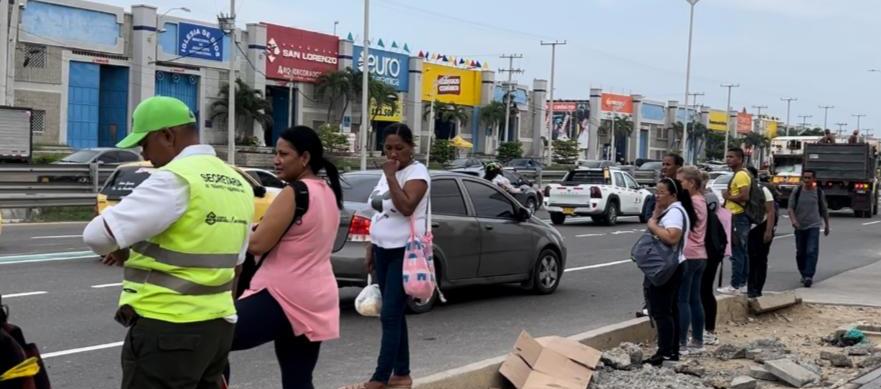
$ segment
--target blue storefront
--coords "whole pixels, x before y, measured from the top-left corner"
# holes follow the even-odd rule
[[[398,93],[398,98],[402,98],[401,93],[407,93],[409,89],[409,55],[375,48],[371,48],[368,52],[368,66],[370,77],[378,80],[394,88]],[[381,150],[383,141],[382,134],[385,128],[394,123],[394,121],[382,120],[375,120],[372,124],[374,133],[373,145],[374,150]],[[363,46],[353,46],[353,60],[358,70],[363,70]],[[396,117],[403,117],[403,112],[396,112]]]

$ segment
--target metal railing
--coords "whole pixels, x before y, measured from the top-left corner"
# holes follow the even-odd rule
[[[115,165],[82,164],[59,165],[0,165],[0,208],[28,208],[51,207],[80,206],[94,206],[96,202],[96,194],[105,180],[112,174],[116,167]]]
[[[93,194],[82,194],[66,193],[64,194],[13,194],[0,196],[0,208],[30,208],[53,207],[86,206],[96,206],[96,196]]]

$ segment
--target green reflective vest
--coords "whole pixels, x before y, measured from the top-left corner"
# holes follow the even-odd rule
[[[132,245],[130,258],[125,262],[123,289],[119,305],[129,304],[142,317],[171,322],[184,323],[211,320],[236,314],[231,292],[235,268],[242,246],[247,238],[254,211],[253,189],[241,175],[215,156],[198,155],[175,160],[160,169],[174,173],[187,183],[189,191],[188,210],[162,234]]]

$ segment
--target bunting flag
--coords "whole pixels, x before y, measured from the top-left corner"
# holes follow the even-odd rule
[[[438,60],[439,57],[437,53],[436,53],[430,58],[433,60]]]
[[[489,64],[490,63],[487,62],[483,63],[483,69],[489,69]]]
[[[393,49],[397,49],[399,48],[396,42],[394,41],[393,40],[391,47]]]
[[[481,63],[478,61],[476,61],[475,66],[475,67],[480,68],[482,67]]]
[[[418,54],[419,59],[420,58],[424,58],[424,53],[420,50]]]
[[[354,41],[353,35],[350,31],[347,36],[347,40]]]
[[[461,65],[465,64],[465,63],[464,59],[459,58],[461,59],[459,59],[459,64]]]
[[[403,50],[408,53],[410,53],[410,50],[407,44],[405,43],[403,47]]]
[[[378,46],[383,48],[385,47],[383,42],[381,38],[378,41]]]
[[[445,54],[442,58],[443,61],[445,62],[449,62],[448,58]]]

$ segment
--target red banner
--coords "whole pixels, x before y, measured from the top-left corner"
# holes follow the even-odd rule
[[[749,114],[745,112],[738,112],[736,119],[736,129],[737,133],[744,134],[749,134],[752,130],[753,119],[753,115]]]
[[[577,109],[577,102],[564,102],[556,101],[551,104],[549,103],[547,108],[549,111],[552,104],[553,112],[575,112]]]
[[[631,96],[603,93],[601,97],[601,112],[610,112],[628,114],[633,114],[633,104]]]
[[[338,70],[338,61],[339,39],[335,36],[292,28],[265,23],[267,30],[266,67],[267,77],[275,79],[314,83],[321,74],[330,71]]]

